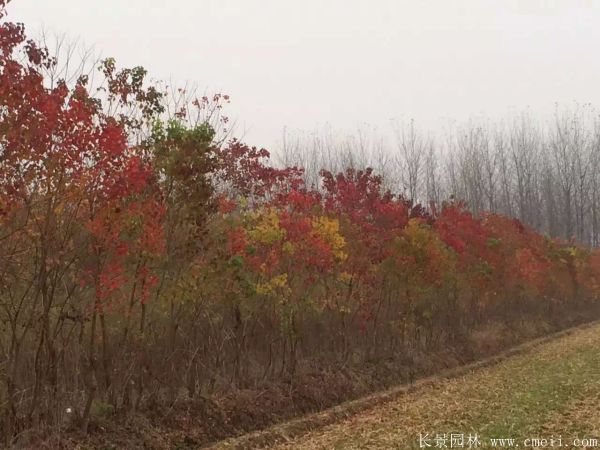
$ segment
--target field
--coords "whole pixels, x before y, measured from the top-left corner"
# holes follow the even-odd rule
[[[600,325],[596,324],[537,346],[488,367],[474,370],[458,377],[438,380],[416,389],[394,400],[372,408],[335,423],[291,439],[285,439],[285,425],[279,428],[279,442],[269,448],[276,449],[395,449],[420,448],[419,435],[424,436],[432,448],[444,448],[442,439],[436,442],[436,435],[447,435],[446,447],[451,448],[450,435],[465,436],[462,447],[457,441],[452,448],[469,448],[467,441],[468,435],[477,436],[481,444],[476,448],[493,448],[492,438],[514,439],[514,447],[533,448],[533,444],[545,444],[541,439],[547,439],[545,448],[594,448],[592,439],[600,439],[600,411],[597,406],[600,392]],[[213,448],[248,448],[248,441],[236,440],[218,445]],[[502,447],[502,442],[496,441],[495,447]],[[505,440],[504,447],[509,448],[511,443]],[[576,438],[589,440],[575,443]]]

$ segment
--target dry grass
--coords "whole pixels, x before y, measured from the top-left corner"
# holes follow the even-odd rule
[[[292,427],[280,426],[279,432],[269,434],[273,449],[401,449],[418,448],[418,433],[477,433],[485,446],[489,438],[497,437],[516,438],[563,436],[563,449],[573,437],[599,437],[600,417],[600,325],[595,325],[537,346],[532,346],[524,353],[504,359],[496,365],[476,370],[448,379],[442,378],[430,380],[394,399],[303,435]],[[224,441],[213,448],[256,448],[258,440],[241,440]],[[286,438],[286,430],[290,430],[290,434],[297,437]]]

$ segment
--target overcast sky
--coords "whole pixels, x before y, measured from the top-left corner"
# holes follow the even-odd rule
[[[327,123],[339,130],[352,130],[364,122],[386,128],[391,120],[413,118],[424,128],[439,128],[451,118],[460,121],[483,114],[493,118],[528,107],[541,114],[550,114],[555,104],[590,103],[600,107],[600,1],[588,0],[252,0],[13,0],[9,7],[9,18],[25,22],[32,35],[43,28],[81,39],[107,56],[114,56],[121,65],[144,65],[155,78],[197,82],[201,87],[230,94],[233,100],[228,114],[237,120],[239,133],[246,130],[245,139],[250,144],[275,148],[280,140],[283,127],[308,131]]]

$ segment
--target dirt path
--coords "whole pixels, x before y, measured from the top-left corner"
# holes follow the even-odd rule
[[[283,431],[271,449],[386,449],[441,448],[600,448],[600,325],[596,324],[555,340],[537,346],[521,354],[506,359],[496,365],[472,371],[456,378],[439,380],[405,394],[394,400],[369,409],[296,438],[286,439]],[[250,448],[236,440],[218,444],[215,448]],[[516,439],[512,443],[507,440],[502,442],[491,439]],[[589,440],[575,443],[576,438]]]

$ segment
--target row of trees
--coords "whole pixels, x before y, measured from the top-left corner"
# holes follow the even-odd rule
[[[427,209],[386,189],[373,170],[320,171],[317,189],[306,185],[303,171],[293,167],[273,168],[266,152],[233,140],[221,146],[216,130],[225,120],[217,113],[227,96],[193,99],[168,113],[165,92],[147,83],[143,68],[118,70],[110,58],[100,64],[101,87],[92,95],[87,75],[68,82],[60,77],[48,80],[57,63],[44,48],[27,39],[23,26],[3,20],[0,26],[0,428],[7,444],[27,428],[59,430],[73,424],[87,430],[95,410],[128,415],[151,404],[166,405],[219,390],[294,379],[299,370],[313,364],[330,366],[394,356],[410,350],[443,348],[465,340],[473,329],[491,323],[529,326],[527,321],[540,319],[562,325],[574,312],[592,312],[600,294],[600,254],[541,235],[517,221],[494,213],[474,215],[452,199]],[[0,0],[0,16],[4,19],[6,0]]]
[[[389,136],[364,126],[354,134],[342,138],[327,128],[312,134],[286,132],[278,154],[285,165],[297,165],[306,169],[305,179],[310,186],[318,180],[318,171],[324,167],[335,172],[347,166],[362,168],[369,166],[377,168],[387,186],[402,193],[412,201],[438,205],[451,196],[465,200],[470,210],[477,214],[488,211],[515,217],[539,231],[596,247],[600,246],[600,115],[588,104],[569,110],[557,108],[552,119],[545,122],[535,121],[528,112],[502,123],[476,122],[456,127],[434,138],[419,130],[414,123],[395,123]]]

